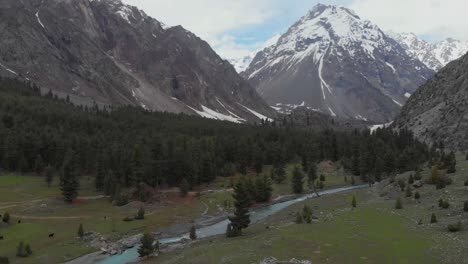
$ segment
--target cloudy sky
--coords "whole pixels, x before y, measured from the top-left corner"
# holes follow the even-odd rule
[[[316,4],[320,2],[324,4],[335,4],[348,7],[357,12],[361,17],[372,21],[385,30],[392,30],[398,32],[413,32],[429,41],[435,41],[449,37],[468,41],[468,20],[465,15],[468,5],[468,0],[324,0],[320,1],[314,0],[123,0],[131,5],[135,5],[142,9],[148,14],[169,25],[181,25],[207,41],[222,56],[226,58],[238,58],[263,47],[278,35],[282,33]]]

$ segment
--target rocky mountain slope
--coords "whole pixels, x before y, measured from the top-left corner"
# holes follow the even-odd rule
[[[396,120],[394,126],[399,129],[406,128],[412,130],[416,136],[427,142],[433,143],[443,142],[446,147],[461,150],[468,150],[468,54],[461,58],[450,63],[436,74],[434,78],[421,87],[409,100]]]
[[[302,105],[335,116],[385,123],[393,119],[410,95],[422,84],[433,76],[433,71],[418,60],[411,58],[399,44],[371,22],[362,20],[352,11],[346,8],[319,4],[281,36],[277,43],[259,52],[243,75],[271,105]]]
[[[459,58],[468,52],[468,43],[450,38],[436,43],[429,43],[419,38],[414,33],[400,33],[388,32],[392,37],[400,43],[402,47],[406,49],[409,55],[420,60],[422,62],[428,67],[436,71],[447,65],[450,62]]]
[[[46,91],[50,89],[62,96],[69,95],[74,102],[88,104],[94,101],[104,104],[121,105],[139,105],[150,110],[189,113],[232,122],[257,121],[261,118],[270,117],[276,113],[267,105],[250,85],[239,76],[231,65],[219,57],[206,42],[180,26],[168,28],[162,23],[148,16],[141,10],[124,4],[119,0],[2,0],[0,6],[0,76],[25,78],[36,83]]]

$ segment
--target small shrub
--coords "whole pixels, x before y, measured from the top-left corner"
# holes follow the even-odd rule
[[[357,197],[353,196],[352,201],[352,207],[355,208],[357,207],[357,203],[356,198]]]
[[[464,211],[467,212],[468,212],[468,201],[465,201],[464,204]]]
[[[320,176],[320,180],[321,182],[325,182],[326,180],[325,176],[323,174],[321,175]]]
[[[464,186],[468,186],[468,179],[464,182]]]
[[[130,217],[126,217],[122,220],[125,222],[130,222],[134,221],[134,218]]]
[[[404,189],[405,191],[406,184],[401,178],[399,181],[398,179],[398,185],[403,193]]]
[[[409,185],[413,184],[415,180],[413,176],[414,175],[410,175],[408,179],[408,183]]]
[[[437,220],[436,214],[435,216],[434,212],[431,216],[431,222],[430,220],[431,224],[439,222]]]
[[[423,220],[421,218],[418,222],[418,225],[423,225]]]
[[[450,203],[448,201],[441,199],[439,201],[439,207],[443,209],[448,209],[450,207]]]
[[[137,213],[137,215],[133,218],[136,220],[143,220],[145,216],[145,211],[143,207],[144,206],[141,206]]]
[[[84,225],[80,224],[78,230],[78,232],[77,233],[80,238],[83,238],[84,236],[84,231],[83,226]]]
[[[449,224],[448,227],[447,226],[449,232],[457,232],[461,230],[462,229],[462,225],[460,221],[459,221],[455,224]]]
[[[192,227],[190,229],[189,236],[191,240],[195,240],[197,239],[196,228],[193,224]]]
[[[406,189],[406,195],[405,193],[406,197],[412,197],[413,196],[412,191],[410,186],[409,185]]]
[[[395,205],[395,209],[403,209],[403,205],[401,199],[402,198],[398,198],[396,201]]]
[[[2,221],[5,223],[9,224],[10,220],[10,216],[9,212],[5,212],[5,214],[3,216]]]
[[[418,202],[420,198],[420,193],[419,192],[415,192],[414,197]]]
[[[0,256],[0,264],[9,264],[10,263],[8,257],[4,257]]]
[[[296,212],[296,221],[295,219],[296,224],[301,224],[303,223],[303,219],[302,215],[298,212],[297,214]]]
[[[17,248],[16,256],[21,257],[27,257],[31,255],[32,253],[32,252],[31,248],[29,244],[24,244],[24,242],[20,242]]]

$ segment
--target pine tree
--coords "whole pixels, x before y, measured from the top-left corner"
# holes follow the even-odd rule
[[[263,176],[257,176],[255,183],[256,193],[256,201],[261,203],[263,202],[267,202],[271,199],[272,191],[273,191],[271,181],[269,177],[270,176],[265,175]]]
[[[436,214],[435,216],[434,212],[431,216],[431,222],[430,220],[431,224],[439,222],[437,220]]]
[[[25,251],[27,255],[28,256],[32,255],[32,250],[30,244],[26,244],[25,247]]]
[[[50,187],[53,181],[54,171],[53,167],[49,165],[44,169],[45,179],[46,182],[48,187]]]
[[[413,196],[412,191],[410,186],[407,186],[406,191],[406,197],[412,197]]]
[[[180,194],[182,197],[186,197],[188,194],[190,187],[188,182],[186,178],[183,178],[180,184],[179,188]]]
[[[395,209],[403,209],[403,205],[401,199],[402,198],[398,198],[396,201],[395,205]]]
[[[78,237],[83,238],[84,236],[84,232],[83,225],[80,223],[77,234],[78,234]]]
[[[34,163],[34,171],[35,171],[37,175],[41,175],[42,174],[44,170],[44,166],[45,166],[42,158],[41,155],[37,155],[36,159]]]
[[[229,219],[231,223],[230,230],[228,229],[227,235],[231,234],[231,236],[239,236],[242,234],[242,230],[248,227],[250,223],[250,218],[249,211],[248,207],[250,202],[249,200],[249,196],[245,187],[244,181],[239,181],[235,186],[233,196],[235,209],[234,216],[230,216]]]
[[[103,191],[104,187],[104,182],[106,175],[104,167],[104,162],[102,154],[98,157],[96,164],[95,186],[95,187],[98,192],[99,192]]]
[[[465,201],[464,204],[464,211],[467,212],[468,212],[468,201]]]
[[[315,163],[311,163],[313,164],[309,165],[309,169],[307,175],[308,179],[307,180],[309,189],[315,188],[315,184],[314,184],[317,179],[317,167]]]
[[[147,233],[144,233],[143,237],[141,238],[140,243],[141,244],[138,250],[139,256],[142,257],[146,257],[154,253],[156,249],[154,245],[154,238],[151,234]]]
[[[26,254],[24,242],[21,241],[17,247],[16,254],[17,257],[26,257],[27,253]]]
[[[10,216],[9,212],[5,212],[3,216],[2,221],[7,224],[9,224],[10,220]]]
[[[419,192],[415,192],[414,197],[418,202],[420,199],[420,193]]]
[[[292,177],[292,189],[294,193],[299,194],[303,192],[303,173],[300,167],[299,166],[295,166]]]
[[[65,202],[71,203],[78,195],[79,183],[77,177],[76,160],[75,153],[71,150],[69,150],[66,155],[62,167],[62,171],[60,181],[60,186]]]
[[[303,209],[302,214],[303,217],[305,222],[309,224],[312,222],[312,214],[313,214],[312,210],[308,205],[304,205]]]
[[[352,207],[355,208],[357,207],[357,201],[355,196],[353,196],[352,201]]]
[[[145,210],[143,206],[141,206],[137,213],[137,215],[135,217],[136,220],[143,220],[145,217]]]
[[[197,239],[196,228],[193,224],[190,229],[189,236],[191,240],[195,240]]]
[[[0,264],[9,264],[10,263],[8,257],[0,256]]]
[[[286,174],[285,165],[281,163],[279,164],[275,164],[274,169],[274,179],[275,183],[279,184],[283,183],[286,179]]]

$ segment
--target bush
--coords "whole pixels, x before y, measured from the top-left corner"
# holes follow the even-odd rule
[[[395,209],[403,209],[403,205],[401,199],[402,198],[398,198],[396,201],[395,205]]]
[[[431,222],[430,220],[431,224],[436,223],[437,223],[437,218],[435,214],[433,213],[431,216]]]
[[[8,258],[6,257],[4,257],[0,256],[0,264],[9,264],[10,263]]]
[[[83,238],[84,236],[84,231],[83,226],[84,225],[80,224],[78,230],[78,232],[77,233],[80,238]]]
[[[305,222],[309,224],[312,222],[312,218],[313,212],[312,210],[309,206],[305,205],[304,204],[302,215]]]
[[[406,189],[406,195],[405,193],[406,197],[412,197],[413,196],[412,191],[410,186],[409,185]]]
[[[468,179],[464,182],[464,186],[468,186]]]
[[[16,256],[21,257],[27,257],[31,255],[32,253],[32,252],[31,248],[29,244],[24,244],[24,242],[20,242],[17,248]]]
[[[196,228],[193,224],[192,227],[190,229],[189,236],[191,240],[195,240],[197,239]]]
[[[468,212],[468,201],[465,201],[464,204],[464,211],[467,212]]]
[[[448,209],[450,207],[450,203],[448,201],[441,199],[439,199],[439,207],[444,209]]]
[[[297,214],[296,212],[296,221],[295,219],[296,224],[301,224],[303,223],[303,219],[302,215],[298,212]]]
[[[413,176],[414,175],[410,175],[408,179],[408,183],[409,185],[413,184],[415,180]]]
[[[138,214],[134,217],[135,219],[136,220],[143,220],[145,217],[145,211],[143,207],[144,206],[141,206],[137,213]]]
[[[419,201],[420,197],[420,193],[418,192],[416,192],[414,196],[415,199]]]
[[[406,184],[401,178],[399,181],[398,179],[398,185],[403,193],[404,189],[405,191]]]
[[[320,180],[321,182],[325,182],[326,180],[325,176],[323,174],[321,175],[320,176]]]
[[[356,198],[357,197],[353,196],[352,201],[352,207],[355,208],[357,207],[357,203]]]
[[[10,214],[8,212],[4,212],[6,213],[4,214],[2,220],[3,222],[8,224],[10,221]]]
[[[131,217],[130,217],[126,217],[122,220],[125,222],[131,222],[135,219]]]
[[[461,230],[462,229],[462,225],[460,221],[459,221],[455,224],[449,224],[448,227],[447,226],[449,232],[457,232]]]

